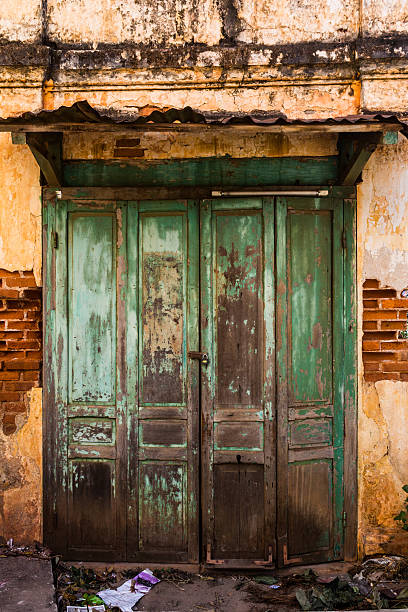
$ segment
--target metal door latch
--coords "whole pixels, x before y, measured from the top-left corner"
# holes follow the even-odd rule
[[[200,361],[203,366],[207,366],[209,363],[209,359],[208,354],[203,352],[197,351],[190,351],[189,350],[188,355],[191,359],[196,359],[200,360]]]

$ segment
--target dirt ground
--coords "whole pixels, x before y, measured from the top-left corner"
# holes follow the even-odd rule
[[[178,568],[152,568],[155,576],[160,580],[139,602],[133,609],[148,612],[289,612],[296,610],[360,610],[379,609],[408,610],[408,557],[384,556],[376,558],[370,558],[355,566],[344,563],[334,563],[275,570],[262,569],[260,573],[244,574],[238,571],[229,573],[213,572],[191,573]],[[143,568],[125,566],[84,563],[71,564],[52,557],[47,550],[39,548],[33,550],[26,547],[14,548],[0,547],[0,612],[51,612],[65,612],[67,605],[83,605],[105,588],[116,589],[129,579],[133,579]]]
[[[178,585],[163,581],[155,586],[138,604],[137,610],[155,612],[265,612],[271,608],[267,605],[249,601],[249,594],[245,587],[245,583],[238,577],[225,576],[201,578],[195,575],[190,583]],[[287,610],[292,608],[282,607],[277,609],[274,605],[274,610]]]
[[[0,608],[1,612],[41,612],[53,612],[57,610],[54,600],[54,587],[50,561],[34,558],[20,557],[0,557]]]

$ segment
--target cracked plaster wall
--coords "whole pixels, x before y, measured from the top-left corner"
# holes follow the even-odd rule
[[[0,426],[0,535],[6,538],[13,537],[24,543],[42,539],[42,412],[41,389],[35,388],[26,394],[25,400],[27,412],[16,417],[17,431],[7,437]],[[41,192],[39,180],[39,170],[27,146],[12,145],[10,133],[1,133],[0,138],[0,267],[9,271],[20,270],[34,270],[37,284],[41,286],[41,268],[42,264],[41,243]]]
[[[370,36],[390,32],[407,32],[408,14],[405,0],[389,0],[382,2],[370,0],[284,0],[275,4],[272,11],[269,0],[191,0],[187,3],[180,0],[165,0],[157,4],[146,0],[48,0],[46,4],[38,0],[27,0],[21,3],[3,1],[0,19],[0,39],[31,42],[40,40],[42,33],[42,11],[45,10],[47,34],[51,42],[80,44],[97,42],[114,43],[130,42],[183,44],[189,42],[215,45],[224,40],[235,40],[246,43],[271,44],[316,40],[321,41],[346,40],[357,36],[359,29]]]
[[[10,436],[5,436],[0,427],[0,536],[7,539],[12,537],[21,542],[41,541],[42,535],[42,414],[41,388],[35,388],[27,393],[27,413],[17,417],[17,432]]]
[[[401,510],[406,496],[401,487],[408,482],[408,382],[380,380],[374,383],[363,381],[361,354],[359,350],[359,536],[360,554],[371,554],[379,552],[408,553],[408,535],[392,518]],[[369,277],[380,281],[381,286],[393,287],[399,292],[408,285],[408,142],[401,137],[398,146],[381,146],[368,162],[358,194],[358,268],[359,312],[359,344],[361,348],[362,324],[362,282]]]

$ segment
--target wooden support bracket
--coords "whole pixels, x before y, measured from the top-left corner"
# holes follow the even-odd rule
[[[398,132],[384,132],[366,133],[344,134],[340,134],[338,143],[339,155],[339,185],[350,186],[355,184],[358,180],[364,167],[379,144],[385,144],[387,145],[394,144],[398,141]]]
[[[62,187],[62,133],[26,133],[26,142],[30,149],[41,170],[45,184],[50,187]]]

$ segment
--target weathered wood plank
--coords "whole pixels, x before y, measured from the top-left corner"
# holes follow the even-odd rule
[[[344,200],[344,229],[346,241],[346,248],[344,252],[344,325],[345,340],[344,347],[344,401],[345,423],[344,452],[344,499],[345,525],[344,558],[348,561],[356,560],[357,554],[357,510],[358,506],[357,493],[357,388],[357,307],[356,284],[356,200]]]
[[[142,161],[130,163],[100,160],[65,161],[63,167],[63,184],[67,186],[94,187],[106,186],[110,187],[163,186],[211,186],[222,185],[223,187],[234,186],[288,185],[320,185],[336,182],[338,158],[336,155],[326,157],[266,158],[236,159],[215,157],[175,160]]]

